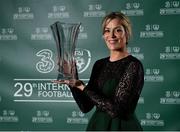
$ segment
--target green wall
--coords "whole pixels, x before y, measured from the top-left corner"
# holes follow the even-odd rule
[[[51,32],[50,25],[57,21],[73,23],[82,22],[77,43],[76,56],[78,59],[78,64],[79,78],[88,82],[92,67],[95,61],[101,58],[108,56],[108,51],[102,38],[101,25],[101,21],[105,14],[112,11],[121,11],[130,17],[132,22],[133,36],[128,45],[128,49],[130,53],[141,60],[144,66],[145,76],[145,83],[136,111],[139,120],[144,130],[165,130],[172,131],[180,130],[180,84],[179,80],[180,70],[180,5],[180,0],[1,0],[0,3],[0,131],[6,130],[27,131],[42,131],[47,130],[51,131],[74,130],[84,130],[93,111],[87,114],[82,113],[77,106],[68,87],[64,85],[54,84],[50,81],[57,78],[57,60],[56,45]]]

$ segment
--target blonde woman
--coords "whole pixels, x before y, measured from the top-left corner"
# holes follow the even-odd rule
[[[76,101],[82,112],[86,113],[90,111],[95,105],[96,109],[90,120],[88,124],[87,129],[92,131],[96,130],[109,131],[134,130],[135,131],[142,130],[141,126],[136,118],[135,111],[136,106],[144,83],[144,77],[143,66],[141,62],[136,58],[129,54],[127,50],[127,45],[129,40],[131,36],[131,25],[129,19],[123,13],[119,12],[113,12],[104,17],[102,24],[103,37],[107,47],[109,50],[109,56],[105,58],[99,60],[94,64],[89,82],[86,87],[83,82],[79,80],[66,80],[62,82],[71,86],[71,90]]]

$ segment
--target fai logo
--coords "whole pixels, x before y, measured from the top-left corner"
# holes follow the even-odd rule
[[[83,72],[88,68],[91,61],[91,54],[89,50],[85,49],[83,49],[77,48],[75,52],[75,56],[76,62],[78,73],[82,73]]]
[[[47,49],[44,49],[36,53],[36,57],[37,56],[41,58],[40,60],[36,65],[36,69],[41,73],[47,73],[51,72],[54,68],[54,61],[52,59],[53,54],[51,50]]]

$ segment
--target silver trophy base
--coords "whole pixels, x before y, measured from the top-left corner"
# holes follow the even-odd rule
[[[66,75],[59,73],[57,79],[58,80],[71,80],[72,78],[72,76],[68,75]]]

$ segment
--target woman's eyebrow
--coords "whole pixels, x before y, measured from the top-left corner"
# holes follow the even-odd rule
[[[124,28],[122,27],[124,26],[120,25],[113,28],[113,29],[120,28]],[[112,29],[110,27],[105,27],[105,29]]]

